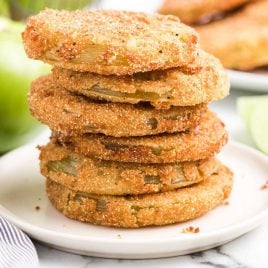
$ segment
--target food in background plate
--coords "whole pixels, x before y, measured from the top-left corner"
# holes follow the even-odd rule
[[[242,70],[250,70],[259,67],[268,65],[268,0],[260,1],[248,5],[240,11],[222,20],[216,21],[209,24],[197,27],[196,28],[200,35],[200,39],[202,48],[207,51],[218,57],[226,68]]]
[[[209,20],[218,15],[219,16],[222,12],[226,12],[233,9],[238,7],[250,1],[251,0],[164,0],[164,1],[159,11],[162,14],[170,14],[178,16],[184,23],[191,24],[197,24],[204,20]]]
[[[225,68],[243,70],[252,70],[260,67],[264,67],[268,65],[268,0],[249,1],[243,0],[220,1],[204,0],[197,1],[193,0],[188,1],[180,0],[167,0],[159,11],[166,14],[175,14],[181,18],[184,22],[193,25],[200,35],[200,43],[202,48],[220,59]],[[216,17],[209,16],[213,14],[215,10]]]

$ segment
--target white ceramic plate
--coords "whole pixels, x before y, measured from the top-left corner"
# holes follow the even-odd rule
[[[234,88],[243,90],[260,92],[264,92],[268,93],[268,72],[264,73],[250,72],[244,72],[232,70],[228,70],[229,75],[231,82],[231,86]]]
[[[261,186],[266,182],[268,171],[268,158],[255,150],[231,141],[223,150],[218,157],[235,172],[234,186],[229,205],[222,205],[201,218],[181,224],[176,224],[163,227],[154,227],[138,229],[125,229],[102,227],[78,222],[68,219],[51,206],[46,196],[43,177],[39,174],[38,165],[38,152],[35,145],[28,145],[20,148],[0,158],[0,215],[5,217],[26,232],[33,238],[59,249],[70,252],[93,256],[116,258],[150,258],[174,256],[195,252],[218,246],[236,238],[261,224],[268,212],[268,190],[260,190]],[[181,234],[182,229],[188,226],[199,227],[201,232],[197,234]],[[35,208],[39,206],[39,211]]]

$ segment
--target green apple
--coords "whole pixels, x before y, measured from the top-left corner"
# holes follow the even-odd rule
[[[245,124],[251,135],[253,140],[259,149],[263,151],[264,153],[268,154],[268,95],[261,95],[259,96],[254,96],[240,97],[237,102],[238,106],[238,110],[245,123]]]
[[[9,8],[7,0],[0,0],[0,16],[7,16],[11,15],[9,13]]]
[[[250,120],[252,113],[256,106],[257,106],[263,103],[268,104],[268,95],[260,95],[258,96],[247,96],[239,97],[237,102],[238,110],[239,113],[243,119],[248,130],[249,129],[250,129]]]
[[[30,115],[27,103],[27,93],[30,87],[31,81],[42,74],[49,72],[50,67],[41,62],[28,59],[25,53],[21,40],[21,33],[25,27],[23,23],[13,22],[8,19],[0,17],[0,154],[14,148],[29,140],[30,136],[30,130],[37,128],[37,123]]]
[[[84,8],[86,6],[88,6],[94,2],[98,2],[99,1],[87,0],[34,0],[36,1],[30,0],[12,0],[14,1],[9,1],[11,14],[11,17],[16,20],[20,20],[24,19],[33,14],[35,14],[47,7],[49,8],[58,9],[72,10]]]
[[[266,102],[267,103],[262,102],[257,106],[255,108],[252,112],[250,119],[250,131],[253,139],[256,144],[264,153],[268,154],[268,98]]]

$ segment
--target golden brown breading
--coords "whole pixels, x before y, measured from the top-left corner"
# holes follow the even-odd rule
[[[224,19],[210,24],[197,27],[198,32],[200,33],[201,45],[204,49],[218,57],[226,68],[244,70],[249,70],[258,67],[268,65],[268,0],[260,1],[247,5],[242,11]]]
[[[207,178],[219,168],[220,162],[214,158],[192,162],[182,162],[174,164],[144,164],[103,161],[78,155],[68,148],[57,145],[50,142],[49,144],[40,148],[40,163],[41,173],[46,177],[74,191],[78,191],[100,195],[122,195],[152,193],[168,191],[194,184]]]
[[[203,19],[214,16],[222,12],[227,11],[242,5],[251,1],[249,0],[165,0],[160,9],[159,8],[159,13],[164,14],[170,14],[178,16],[182,21],[188,24],[192,24],[197,23]]]
[[[211,157],[216,154],[227,141],[227,133],[221,120],[212,112],[206,112],[202,114],[200,124],[195,128],[188,131],[174,134],[163,134],[151,136],[139,137],[132,137],[118,138],[96,134],[86,134],[82,136],[73,136],[65,137],[60,133],[53,133],[53,140],[69,146],[79,154],[81,154],[100,159],[126,162],[149,163],[171,163],[183,161],[194,161]]]
[[[168,110],[157,110],[149,106],[135,105],[119,103],[107,103],[97,102],[85,97],[73,94],[57,86],[53,83],[52,76],[43,76],[33,82],[29,96],[29,103],[32,114],[41,122],[48,125],[52,130],[60,132],[65,136],[89,133],[103,133],[103,134],[117,137],[128,136],[141,136],[162,133],[172,133],[187,130],[196,126],[199,122],[201,118],[201,114],[207,110],[207,106],[203,104],[185,107],[173,107]]]
[[[53,77],[56,83],[70,91],[92,97],[114,102],[125,102],[134,104],[143,101],[147,101],[157,108],[168,108],[172,105],[177,106],[189,106],[202,103],[206,103],[223,98],[229,93],[229,80],[219,60],[201,50],[198,57],[195,62],[183,68],[175,68],[162,71],[155,71],[143,73],[138,73],[131,76],[103,76],[94,74],[87,72],[75,72],[70,70],[58,68],[54,68],[53,73]]]
[[[222,165],[215,173],[199,184],[175,190],[162,193],[131,196],[122,197],[120,196],[94,195],[81,192],[75,192],[51,180],[47,180],[47,193],[50,200],[54,206],[66,216],[70,218],[99,225],[103,225],[130,228],[134,228],[153,225],[164,225],[186,221],[201,216],[223,202],[225,198],[229,197],[232,187],[232,180],[233,174],[228,168]]]
[[[100,10],[94,11],[88,10],[69,12],[46,9],[35,16],[29,18],[26,29],[23,34],[23,39],[26,52],[30,58],[39,59],[59,67],[70,69],[77,71],[87,71],[107,75],[112,74],[123,75],[154,70],[187,65],[193,61],[197,55],[198,45],[198,35],[193,29],[181,23],[179,19],[175,16],[151,15],[140,13],[122,11]]]

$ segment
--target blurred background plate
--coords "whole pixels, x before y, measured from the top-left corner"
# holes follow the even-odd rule
[[[163,0],[151,0],[147,1],[141,0],[130,1],[122,0],[100,0],[99,3],[98,8],[113,9],[122,10],[139,11],[152,13],[156,12],[163,2]]]
[[[255,72],[244,72],[232,70],[228,70],[228,73],[230,77],[231,83],[232,88],[250,91],[263,92],[264,92],[268,93],[268,70],[261,72],[263,71]]]

